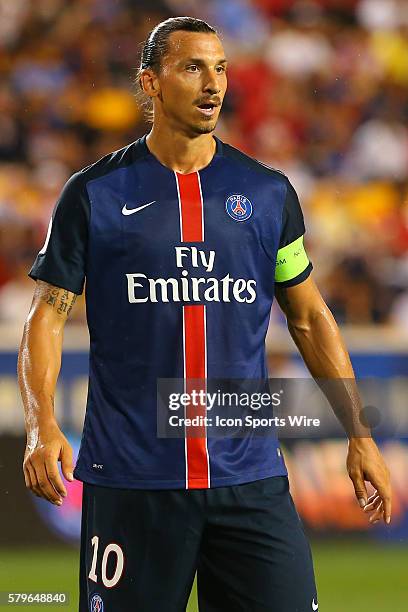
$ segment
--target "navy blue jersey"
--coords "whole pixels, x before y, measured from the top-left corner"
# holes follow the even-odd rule
[[[30,271],[30,276],[79,294],[85,285],[90,344],[89,390],[81,447],[74,475],[85,482],[112,487],[165,489],[176,488],[200,488],[243,483],[287,472],[275,437],[209,437],[205,426],[200,435],[187,440],[158,438],[156,431],[157,379],[266,379],[265,339],[276,282],[288,286],[304,281],[312,270],[303,248],[304,222],[297,195],[286,176],[216,139],[216,152],[210,164],[200,171],[182,175],[162,165],[149,150],[144,137],[73,175],[67,182],[56,205],[45,242]]]

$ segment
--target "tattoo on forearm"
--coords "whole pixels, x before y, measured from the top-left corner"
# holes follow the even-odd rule
[[[71,293],[70,297],[70,292],[64,289],[49,285],[44,285],[45,290],[41,297],[48,304],[57,310],[57,313],[61,315],[65,314],[69,316],[78,295]]]

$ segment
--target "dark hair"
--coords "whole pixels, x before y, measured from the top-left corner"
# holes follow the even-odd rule
[[[203,20],[186,16],[169,18],[156,25],[149,34],[143,45],[141,56],[140,66],[136,73],[135,83],[138,88],[136,96],[140,105],[144,108],[146,119],[153,123],[153,106],[151,98],[145,94],[141,86],[140,76],[143,70],[149,68],[158,74],[160,73],[162,59],[166,54],[168,50],[168,40],[171,33],[178,31],[218,34],[216,30]]]

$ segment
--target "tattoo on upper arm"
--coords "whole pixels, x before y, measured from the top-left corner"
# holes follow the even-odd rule
[[[41,281],[40,285],[41,289],[40,296],[43,301],[54,308],[58,314],[62,315],[66,314],[67,318],[68,317],[77,298],[77,295],[62,288],[57,287]]]
[[[59,305],[57,311],[60,314],[67,312],[68,304],[68,291],[64,290],[60,297],[60,300]]]

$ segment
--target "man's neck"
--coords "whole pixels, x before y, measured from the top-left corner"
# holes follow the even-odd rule
[[[212,133],[199,135],[194,138],[167,128],[163,126],[158,127],[154,126],[147,137],[146,143],[150,151],[162,164],[171,169],[180,173],[185,174],[198,171],[207,166],[211,161],[215,153],[216,147],[216,143]]]

